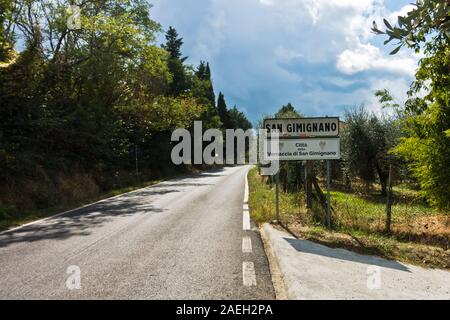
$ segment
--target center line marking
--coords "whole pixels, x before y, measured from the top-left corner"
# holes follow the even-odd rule
[[[251,253],[252,251],[252,245],[251,238],[247,236],[242,239],[242,252],[245,253]]]
[[[248,203],[249,189],[248,182],[248,178],[246,173],[245,179],[244,196],[244,203]]]
[[[254,266],[253,262],[243,262],[243,285],[246,286],[256,286],[256,278]]]
[[[243,230],[250,230],[250,220],[249,211],[247,210],[246,209],[243,213]]]

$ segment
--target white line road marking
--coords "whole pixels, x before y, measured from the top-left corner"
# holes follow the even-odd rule
[[[244,203],[246,204],[248,203],[249,189],[248,182],[247,173],[245,176],[245,181],[244,198]]]
[[[242,269],[243,275],[243,286],[256,286],[256,277],[255,270],[253,262],[244,261]],[[243,207],[243,230],[250,230],[250,218],[248,202],[249,191],[248,180],[247,175],[248,171],[245,176],[244,202]],[[244,236],[242,240],[242,253],[252,253],[252,247],[251,238],[248,236]]]
[[[252,245],[251,238],[247,236],[242,239],[242,252],[245,253],[251,253],[252,251]]]
[[[243,212],[243,230],[250,230],[250,220],[249,211],[247,210]]]
[[[256,278],[254,266],[253,262],[243,262],[243,285],[246,286],[256,286]]]

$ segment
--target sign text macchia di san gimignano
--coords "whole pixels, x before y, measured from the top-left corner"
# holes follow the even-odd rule
[[[266,160],[275,160],[277,159],[282,161],[291,160],[325,160],[340,159],[340,139],[337,137],[329,137],[325,138],[292,139],[280,139],[279,144],[279,153],[271,153],[270,144],[267,144],[266,155]]]

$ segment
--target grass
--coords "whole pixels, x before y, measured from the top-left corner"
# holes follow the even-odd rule
[[[341,247],[364,254],[372,254],[417,265],[450,269],[450,252],[449,248],[450,228],[450,217],[447,213],[437,211],[427,206],[416,191],[404,185],[394,188],[394,203],[392,209],[392,232],[388,235],[384,233],[385,219],[385,197],[380,196],[377,187],[369,191],[364,191],[362,186],[351,193],[336,187],[331,193],[333,211],[333,230],[329,231],[324,226],[324,213],[321,208],[305,209],[304,193],[280,193],[280,214],[282,223],[293,233],[299,237],[321,243],[333,247]],[[260,223],[267,222],[275,219],[275,189],[273,185],[267,183],[266,179],[260,176],[255,168],[249,172],[249,205],[253,219]]]

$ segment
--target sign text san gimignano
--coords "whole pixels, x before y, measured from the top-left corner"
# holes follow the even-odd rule
[[[279,135],[279,148],[278,152],[273,152],[270,147],[271,143],[267,144],[265,151],[266,160],[278,160],[282,161],[303,160],[325,160],[340,159],[340,146],[339,131],[340,123],[338,117],[325,117],[321,118],[304,118],[282,119],[265,119],[264,126],[269,140],[272,132],[277,131]]]
[[[264,127],[266,131],[266,139],[264,149],[264,156],[266,161],[296,161],[326,160],[327,164],[327,202],[326,206],[327,216],[327,225],[331,230],[331,206],[330,183],[330,175],[331,167],[330,160],[341,159],[340,148],[340,140],[339,136],[340,122],[338,117],[323,117],[321,118],[302,118],[280,119],[266,119],[264,122]],[[277,220],[280,220],[279,213],[279,174],[275,176],[276,184],[276,210]],[[275,131],[278,136],[278,147],[276,141],[274,146],[269,141]],[[311,192],[305,192],[308,198]],[[272,146],[277,150],[271,151]]]

